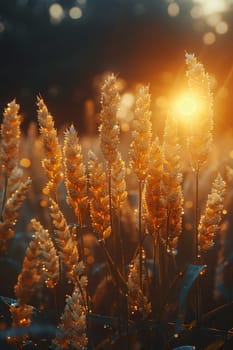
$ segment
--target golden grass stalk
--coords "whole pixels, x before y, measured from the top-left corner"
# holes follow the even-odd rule
[[[87,220],[88,212],[87,182],[86,174],[86,170],[83,161],[82,150],[77,133],[73,125],[65,131],[64,146],[63,150],[64,158],[65,178],[65,182],[67,193],[67,202],[73,209],[80,225],[84,224]]]
[[[144,184],[146,178],[148,174],[148,168],[150,160],[151,136],[152,138],[151,125],[151,119],[150,103],[151,97],[149,93],[149,86],[141,86],[138,92],[138,95],[136,99],[136,104],[134,120],[133,119],[132,141],[130,145],[130,162],[133,169],[138,179],[138,223],[138,238],[139,244],[140,278],[140,286],[142,290],[142,242],[143,238],[142,227],[142,196]]]
[[[24,305],[12,304],[10,306],[10,311],[12,320],[12,324],[11,327],[14,328],[25,327],[29,327],[31,323],[31,318],[33,311],[33,307],[29,305],[23,304]],[[10,343],[16,343],[20,344],[28,338],[26,334],[22,336],[11,337],[7,337],[7,341]]]
[[[31,297],[37,289],[41,287],[45,284],[47,288],[53,289],[57,283],[59,278],[59,262],[57,254],[54,246],[49,234],[48,230],[44,229],[40,223],[32,218],[31,223],[35,233],[30,243],[26,250],[25,256],[21,272],[18,278],[17,284],[15,286],[15,293],[18,299],[21,304],[25,304],[29,302]]]
[[[2,214],[2,219],[0,222],[0,251],[4,251],[6,248],[7,241],[11,239],[13,237],[14,233],[14,227],[17,221],[17,220],[21,206],[31,185],[31,180],[29,177],[26,181],[19,184],[18,187],[6,201]]]
[[[126,171],[125,163],[122,159],[119,151],[117,151],[117,155],[115,160],[112,165],[111,172],[111,180],[110,184],[111,184],[111,204],[114,210],[112,217],[112,225],[115,229],[114,232],[112,228],[113,236],[112,234],[113,244],[113,256],[116,261],[120,260],[119,261],[119,266],[122,273],[124,276],[124,268],[125,264],[124,253],[123,240],[121,228],[121,216],[124,205],[126,205],[127,196],[126,183],[125,179]]]
[[[44,229],[40,222],[32,218],[31,222],[32,226],[35,231],[35,237],[37,237],[40,250],[40,254],[41,258],[40,258],[42,266],[41,277],[44,281],[47,287],[53,289],[57,283],[59,278],[59,262],[55,247],[50,237],[48,230]]]
[[[138,312],[142,314],[143,319],[147,318],[151,312],[151,304],[148,299],[144,294],[140,286],[140,258],[138,254],[132,262],[131,261],[128,277],[128,303],[129,317],[131,317],[136,313],[134,312]]]
[[[179,235],[181,234],[182,226],[183,198],[182,187],[181,188],[182,177],[180,155],[180,147],[178,142],[177,131],[177,123],[173,116],[169,114],[166,120],[163,142],[163,182],[166,201],[167,211],[167,220],[166,237],[162,237],[165,239],[167,248],[170,251],[174,252],[177,244]]]
[[[101,94],[101,111],[100,115],[101,123],[99,130],[100,134],[100,144],[103,155],[108,164],[109,168],[115,160],[117,156],[117,149],[119,142],[119,137],[120,129],[119,124],[116,117],[119,106],[120,97],[118,91],[116,84],[116,77],[112,74],[107,77],[102,87]]]
[[[42,165],[48,178],[48,182],[44,190],[47,194],[53,198],[55,197],[57,188],[61,182],[63,178],[62,167],[62,152],[61,147],[58,140],[57,132],[54,126],[53,116],[49,113],[47,108],[42,98],[38,97],[37,101],[38,109],[38,120],[40,128],[40,132],[42,136],[45,157],[42,161]]]
[[[41,255],[40,252],[40,247],[38,243],[38,237],[34,236],[26,249],[25,256],[20,274],[19,274],[17,282],[14,288],[16,297],[20,304],[29,303],[32,296],[37,290],[41,285],[40,280],[41,282],[40,270],[39,266],[40,260],[39,260]]]
[[[146,183],[145,199],[146,203],[147,217],[151,226],[152,226],[155,240],[159,231],[164,238],[165,234],[166,228],[166,207],[166,200],[164,196],[163,174],[163,160],[162,153],[158,138],[156,138],[151,147],[150,158],[151,159],[148,171],[148,175]]]
[[[55,201],[51,200],[51,203],[49,207],[50,215],[52,219],[55,230],[55,239],[57,246],[59,255],[66,268],[67,277],[75,283],[77,277],[75,272],[78,265],[79,256],[77,247],[77,243],[74,239],[66,220],[58,205]]]
[[[222,217],[222,212],[224,207],[223,204],[226,189],[226,185],[223,179],[219,173],[213,183],[211,192],[208,197],[204,213],[201,217],[198,229],[198,244],[199,254],[201,255],[211,247],[214,243],[214,239],[216,235],[220,230],[220,224]]]
[[[198,225],[199,221],[199,173],[201,168],[206,162],[208,158],[208,155],[212,146],[213,136],[213,96],[210,87],[210,80],[208,75],[205,71],[204,66],[199,62],[193,54],[186,54],[186,74],[190,91],[198,96],[199,100],[194,121],[191,125],[191,134],[188,140],[189,151],[192,169],[195,173],[195,209],[194,232],[194,246],[193,257],[194,263],[199,264],[199,229]],[[195,300],[196,318],[197,322],[199,322],[201,317],[200,288],[199,279],[197,279],[196,284],[196,302]]]
[[[125,163],[121,158],[121,154],[117,150],[117,155],[115,160],[113,164],[112,165],[112,173],[111,171],[112,180],[111,182],[112,188],[111,192],[112,196],[112,204],[115,209],[119,209],[124,205],[127,198],[126,183],[125,178],[126,174],[126,170]]]
[[[110,237],[111,231],[110,219],[109,204],[109,198],[106,178],[106,174],[103,169],[103,165],[99,161],[95,154],[90,150],[88,154],[89,160],[88,165],[89,171],[89,175],[90,189],[89,187],[90,195],[90,212],[92,223],[93,228],[97,234],[99,239],[106,238]]]
[[[193,123],[191,132],[192,134],[189,139],[189,149],[191,157],[191,162],[194,170],[196,171],[200,169],[205,163],[207,159],[212,143],[213,135],[212,137],[213,129],[213,97],[210,86],[210,81],[209,76],[207,72],[205,72],[204,66],[198,61],[194,54],[186,54],[186,67],[187,65],[186,74],[190,90],[198,95],[200,99],[200,111],[196,111],[199,114],[198,119],[198,123]]]
[[[70,349],[83,350],[87,349],[88,341],[86,334],[87,325],[86,322],[86,314],[87,312],[83,298],[79,288],[75,288],[73,295],[66,298],[66,305],[62,316],[61,321],[58,327],[58,331],[56,337],[53,342],[57,350]]]
[[[7,107],[4,112],[3,117],[3,121],[1,127],[1,153],[0,158],[2,169],[6,176],[10,177],[9,176],[12,171],[15,167],[17,163],[18,159],[20,138],[21,133],[20,130],[20,126],[22,118],[18,113],[20,108],[18,104],[17,105],[14,99],[12,102],[8,103]]]
[[[135,114],[132,129],[132,141],[130,147],[130,151],[131,165],[135,173],[140,181],[144,181],[146,179],[148,167],[150,160],[150,152],[152,132],[151,131],[151,122],[150,120],[151,116],[150,105],[150,101],[151,97],[149,93],[149,86],[142,86],[139,90],[136,102]]]

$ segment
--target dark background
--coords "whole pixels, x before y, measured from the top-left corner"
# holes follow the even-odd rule
[[[66,16],[60,23],[52,24],[50,19],[49,8],[54,1],[44,0],[0,0],[0,20],[4,25],[4,29],[0,34],[0,106],[1,112],[8,101],[15,97],[20,104],[25,126],[32,120],[36,120],[36,94],[41,93],[56,119],[57,126],[69,121],[77,121],[80,131],[85,131],[83,120],[85,99],[96,98],[97,90],[94,82],[96,78],[106,71],[113,71],[126,81],[128,88],[139,82],[150,83],[153,99],[158,95],[167,95],[176,87],[177,81],[184,78],[184,52],[193,52],[204,65],[209,73],[214,75],[217,81],[215,88],[216,100],[216,122],[220,131],[233,127],[231,98],[233,78],[231,73],[233,58],[232,10],[223,15],[229,26],[229,31],[224,35],[219,35],[214,45],[205,45],[202,39],[203,35],[208,29],[204,21],[197,26],[189,14],[192,1],[180,1],[180,14],[176,17],[169,17],[167,10],[168,2],[164,0],[87,0],[82,9],[84,15],[78,20],[71,19],[67,14],[69,10],[77,1],[65,0],[56,2],[63,6]],[[227,94],[223,99],[218,93],[222,86],[227,87]],[[163,72],[169,72],[171,79],[163,79]]]

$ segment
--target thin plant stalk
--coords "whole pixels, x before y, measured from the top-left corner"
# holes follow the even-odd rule
[[[158,301],[159,309],[161,306],[161,293],[160,295],[162,288],[161,290],[162,284],[162,279],[161,274],[162,276],[161,267],[161,243],[160,230],[158,230],[158,234],[156,242],[157,246],[157,252],[156,250],[157,256],[157,272],[158,276],[157,281],[157,289],[158,297],[157,295]]]
[[[3,191],[2,200],[1,207],[0,216],[0,220],[2,220],[3,213],[6,201],[7,195],[8,179],[7,173],[5,171],[4,173],[4,184]]]
[[[198,223],[199,205],[199,171],[198,166],[195,171],[195,226],[194,243],[194,260],[198,265]]]
[[[113,233],[113,219],[112,202],[112,177],[111,179],[112,170],[110,164],[108,164],[108,184],[109,202],[109,208],[110,224],[111,230],[112,242],[113,256],[115,261],[116,261],[117,255],[117,241],[116,236],[114,231]]]
[[[139,271],[140,287],[143,292],[142,274],[142,247],[143,243],[142,226],[142,188],[143,184],[141,180],[138,181],[139,187],[139,194],[138,213],[138,230],[139,248]]]
[[[194,242],[194,261],[197,266],[199,263],[199,257],[198,236],[198,230],[199,210],[199,169],[198,164],[195,170],[195,221]],[[196,320],[198,324],[199,322],[201,317],[200,304],[200,279],[198,275],[196,282],[195,301],[195,310]]]
[[[120,271],[123,277],[125,277],[125,262],[124,251],[123,238],[121,232],[121,220],[120,213],[121,213],[120,209],[117,209],[116,214],[116,235],[119,242],[119,265]]]
[[[129,334],[129,328],[128,313],[129,309],[128,308],[128,294],[126,294],[125,297],[125,316],[124,318],[126,322],[126,349],[129,350],[130,350]]]
[[[154,236],[153,239],[153,245],[152,250],[153,248],[152,252],[153,262],[153,272],[155,275],[156,271],[156,240]]]
[[[80,233],[79,231],[78,236],[80,236],[80,244],[81,256],[81,260],[83,261],[85,268],[86,272],[87,270],[87,261],[85,253],[85,248],[83,234],[83,228],[85,227],[83,224],[82,219],[80,214],[79,221],[79,223],[78,228],[80,229]],[[80,290],[85,303],[86,303],[87,312],[88,314],[91,310],[90,311],[89,295],[88,288],[86,288],[86,298],[82,290],[82,287],[79,285]],[[79,245],[78,246],[79,248]]]
[[[157,274],[158,272],[156,262],[156,239],[154,235],[153,236],[152,254],[153,264],[153,272],[152,285],[153,291],[156,295],[156,289],[157,283],[156,278],[157,280]],[[152,319],[155,318],[156,313],[155,308],[156,310],[155,304],[153,299],[152,308]]]
[[[167,212],[166,223],[166,231],[167,229],[166,238],[166,252],[169,248],[169,244],[168,246],[169,242],[169,226],[170,216],[170,212],[169,208],[167,208]]]

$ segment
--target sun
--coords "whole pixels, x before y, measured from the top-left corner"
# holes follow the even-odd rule
[[[176,96],[173,99],[171,108],[176,117],[177,118],[184,121],[193,121],[197,119],[200,114],[202,109],[203,109],[203,102],[200,96],[196,93],[195,93],[188,91],[184,91],[186,92],[181,92]]]

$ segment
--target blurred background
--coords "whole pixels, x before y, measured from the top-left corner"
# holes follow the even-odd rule
[[[164,119],[171,102],[178,92],[186,89],[184,68],[185,62],[185,52],[194,53],[205,66],[210,75],[215,95],[215,120],[217,125],[216,132],[220,134],[227,129],[229,132],[233,127],[231,94],[233,89],[233,0],[56,0],[0,0],[0,107],[2,111],[6,104],[15,97],[20,104],[26,128],[30,121],[36,120],[36,95],[41,94],[48,105],[50,111],[55,117],[57,127],[72,121],[81,133],[94,132],[92,116],[98,114],[99,85],[106,72],[112,71],[119,76],[121,85],[123,118],[134,101],[133,92],[138,83],[149,83],[152,95],[152,106],[153,114]],[[123,125],[123,130],[128,128],[127,120]]]

